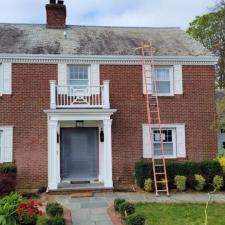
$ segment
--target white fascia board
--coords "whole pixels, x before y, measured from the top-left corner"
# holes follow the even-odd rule
[[[0,62],[8,61],[18,63],[43,63],[47,64],[68,63],[73,63],[77,64],[81,63],[86,64],[96,63],[101,64],[120,64],[118,65],[125,64],[138,65],[142,64],[141,56],[135,56],[123,55],[125,56],[117,55],[53,55],[45,54],[47,55],[42,54],[38,55],[30,54],[0,54]],[[214,56],[156,56],[154,57],[156,65],[171,65],[175,64],[192,65],[215,65],[218,61],[218,57]],[[150,57],[146,57],[146,62],[150,61]]]

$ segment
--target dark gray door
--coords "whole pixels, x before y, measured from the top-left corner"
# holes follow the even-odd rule
[[[61,131],[61,177],[63,180],[80,181],[87,181],[98,178],[98,166],[99,162],[98,149],[98,128],[62,128]]]

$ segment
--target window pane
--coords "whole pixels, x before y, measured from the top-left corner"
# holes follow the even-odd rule
[[[156,74],[155,74],[157,82],[158,81],[169,81],[170,80],[169,73],[169,69],[156,69]]]
[[[72,79],[77,79],[81,80],[88,79],[88,65],[69,65],[69,80]]]
[[[78,88],[84,87],[88,85],[88,80],[70,80],[70,85],[72,85]]]
[[[164,143],[164,152],[165,156],[172,156],[173,154],[173,143]],[[160,143],[156,143],[158,144],[154,144],[154,155],[157,156],[162,156],[161,151]]]
[[[170,81],[157,81],[156,84],[158,93],[161,94],[165,93],[168,94],[170,93]],[[155,93],[154,83],[153,86],[153,93]]]

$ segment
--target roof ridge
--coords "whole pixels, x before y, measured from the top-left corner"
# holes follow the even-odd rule
[[[183,30],[179,27],[158,27],[142,26],[118,26],[102,25],[76,25],[68,24],[67,27],[91,27],[108,28],[123,28],[130,29],[128,28],[143,29],[178,29]],[[39,26],[46,26],[46,24],[30,23],[1,23],[0,21],[0,25],[19,25],[36,26],[34,25]]]

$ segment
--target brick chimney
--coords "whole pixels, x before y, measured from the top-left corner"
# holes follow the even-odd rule
[[[56,4],[56,0],[50,0],[50,3],[48,4],[46,4],[47,22],[47,27],[50,28],[65,28],[66,24],[66,6],[64,5],[64,1],[58,0]]]

